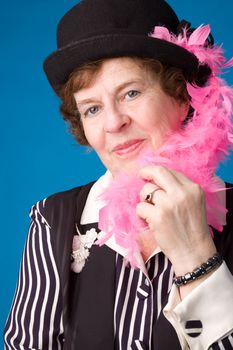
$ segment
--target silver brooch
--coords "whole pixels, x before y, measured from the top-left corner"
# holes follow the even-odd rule
[[[82,235],[78,229],[77,223],[76,225],[77,235],[74,235],[72,247],[71,260],[72,261],[71,266],[72,271],[76,273],[80,273],[82,270],[85,264],[87,258],[89,257],[90,253],[90,249],[97,238],[98,236],[96,229],[93,228],[87,231],[86,234]]]

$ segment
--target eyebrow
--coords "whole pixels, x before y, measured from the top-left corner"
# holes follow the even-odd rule
[[[143,80],[141,79],[135,79],[137,80],[132,80],[124,82],[117,87],[115,91],[115,93],[119,93],[122,90],[126,88],[126,87],[136,83],[143,82]],[[87,104],[92,103],[97,100],[94,98],[86,98],[88,99],[84,99],[78,102],[77,101],[77,106],[82,106]]]

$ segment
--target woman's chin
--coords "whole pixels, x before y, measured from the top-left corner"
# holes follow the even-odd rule
[[[116,175],[122,174],[137,175],[138,172],[141,167],[138,156],[137,158],[133,159],[125,159],[124,161],[118,162],[117,163],[113,169],[109,169],[113,176],[118,176]]]

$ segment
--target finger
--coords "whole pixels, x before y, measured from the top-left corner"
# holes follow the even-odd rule
[[[154,184],[150,182],[147,182],[143,187],[140,192],[140,199],[141,201],[145,201],[147,196],[155,190],[159,188],[159,187]]]
[[[148,226],[151,222],[151,217],[153,217],[154,213],[154,206],[151,205],[151,204],[144,202],[140,202],[136,207],[136,212],[139,217],[147,222]]]
[[[181,172],[177,171],[178,170],[170,169],[169,167],[169,171],[179,180],[179,182],[183,184],[192,183],[193,181]]]
[[[154,184],[162,189],[167,192],[174,192],[174,187],[181,186],[181,184],[175,175],[167,168],[161,166],[157,166],[151,165],[153,166],[147,166],[140,169],[139,174],[142,178],[146,180],[153,181]]]

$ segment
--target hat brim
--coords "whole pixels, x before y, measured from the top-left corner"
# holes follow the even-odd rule
[[[139,35],[111,34],[104,34],[91,37],[75,42],[70,45],[56,51],[46,58],[43,67],[49,81],[54,90],[58,92],[59,88],[68,80],[69,76],[78,66],[101,59],[120,57],[142,57],[155,58],[163,63],[182,69],[182,70],[187,81],[192,81],[194,78],[198,70],[198,61],[196,57],[188,51],[179,46],[164,40]]]

